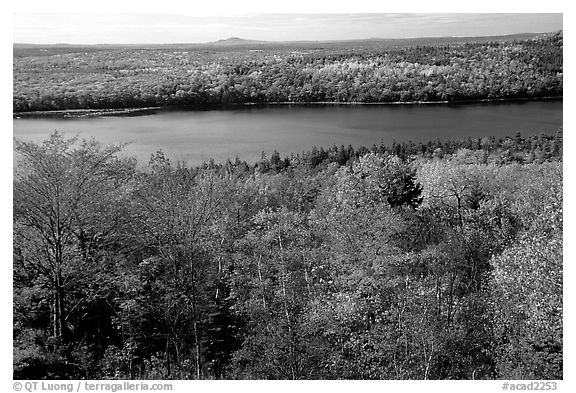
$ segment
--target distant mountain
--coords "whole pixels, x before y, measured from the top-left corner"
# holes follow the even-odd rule
[[[563,30],[546,33],[525,33],[495,36],[461,37],[450,36],[438,37],[403,38],[398,39],[374,38],[347,40],[315,41],[273,41],[251,40],[234,37],[210,42],[198,43],[146,44],[98,44],[94,45],[68,44],[39,44],[13,43],[13,57],[30,56],[42,56],[78,52],[87,52],[116,49],[147,49],[170,50],[203,50],[226,51],[259,50],[337,50],[371,48],[383,50],[388,48],[424,45],[443,45],[469,43],[477,43],[495,41],[523,40],[554,35],[563,35]]]
[[[253,45],[257,45],[268,44],[268,41],[248,40],[237,37],[230,37],[230,38],[219,40],[213,42],[205,43],[204,45],[228,46],[238,46]]]

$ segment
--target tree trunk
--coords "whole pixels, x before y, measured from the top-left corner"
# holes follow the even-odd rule
[[[222,250],[224,242],[224,237],[222,237],[220,243],[220,247],[218,259],[218,264],[217,281],[215,297],[215,300],[218,301],[219,296],[219,292],[221,280],[222,270],[222,266],[223,252]]]
[[[196,318],[195,319],[193,323],[193,327],[195,346],[195,357],[196,375],[196,379],[199,380],[201,379],[200,358],[200,350],[198,334],[198,330]]]
[[[196,377],[197,380],[200,380],[202,375],[200,365],[201,367],[201,363],[200,356],[201,358],[198,330],[198,320],[197,305],[196,282],[196,270],[194,264],[194,255],[191,251],[191,261],[192,295],[193,324],[194,345],[195,349],[195,355]]]
[[[54,338],[58,339],[62,343],[65,341],[66,337],[65,306],[64,299],[64,294],[65,292],[62,283],[62,278],[60,272],[55,272],[54,289],[54,301],[53,330]]]
[[[266,311],[267,307],[267,306],[265,298],[265,288],[262,275],[261,269],[261,265],[262,255],[259,255],[257,262],[258,274],[262,295],[262,300],[263,306]]]

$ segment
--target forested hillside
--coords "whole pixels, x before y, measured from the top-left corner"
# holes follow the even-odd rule
[[[253,166],[239,160],[187,168],[158,152],[142,170],[134,160],[117,158],[118,147],[104,147],[94,141],[71,141],[56,133],[42,143],[15,141],[15,152],[18,165],[14,180],[14,378],[228,379],[562,379],[562,134],[474,139],[362,148],[336,147],[283,158],[274,151]],[[441,53],[468,51],[481,61],[493,55],[519,56],[531,45],[542,50],[562,38],[554,37],[545,45],[537,41],[497,46],[492,52],[485,47],[436,48]],[[302,72],[307,56],[278,59]],[[129,57],[120,56],[128,73],[140,80]],[[414,49],[416,58],[434,57],[434,49]],[[326,69],[337,70],[348,61],[333,59]],[[82,98],[98,97],[103,86],[99,84]],[[71,85],[71,97],[80,97],[81,85]],[[548,61],[532,67],[536,73],[554,63]],[[111,53],[97,52],[87,64]],[[356,64],[376,59],[357,57]],[[434,67],[451,67],[439,61]],[[240,69],[234,74],[250,77]]]
[[[52,55],[19,56],[14,58],[14,85],[13,108],[14,112],[73,109],[101,109],[164,106],[195,106],[252,103],[301,102],[427,102],[511,98],[530,98],[562,96],[563,70],[562,60],[563,36],[561,32],[541,35],[531,39],[453,44],[437,44],[382,47],[361,47],[296,49],[290,48],[243,49],[232,47],[224,49],[199,49],[93,48],[70,53],[63,49]]]

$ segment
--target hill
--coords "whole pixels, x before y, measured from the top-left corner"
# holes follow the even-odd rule
[[[259,49],[264,50],[296,50],[347,49],[362,49],[371,48],[380,49],[400,47],[407,47],[425,45],[442,45],[472,43],[499,42],[515,40],[527,40],[558,33],[525,33],[509,35],[466,37],[455,37],[451,36],[439,37],[428,37],[392,39],[384,38],[374,38],[347,40],[317,41],[273,41],[251,40],[235,37],[204,43],[134,44],[95,44],[91,45],[67,44],[41,44],[13,43],[13,57],[39,56],[81,52],[90,52],[114,49],[193,50],[213,50],[218,51]]]

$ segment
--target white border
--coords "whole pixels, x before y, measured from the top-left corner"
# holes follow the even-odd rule
[[[572,282],[574,275],[574,248],[572,244],[574,213],[572,205],[575,167],[571,149],[574,145],[573,126],[570,108],[576,108],[572,94],[574,90],[573,65],[573,14],[569,12],[567,2],[551,1],[518,1],[484,0],[473,5],[463,1],[429,1],[419,0],[390,3],[382,1],[330,1],[294,0],[290,2],[281,2],[261,0],[196,2],[187,0],[137,1],[102,0],[95,2],[86,2],[75,0],[26,0],[2,6],[0,26],[2,30],[2,70],[3,92],[2,96],[3,120],[0,148],[2,182],[5,189],[2,195],[2,221],[0,237],[2,255],[1,288],[5,288],[5,295],[1,304],[0,315],[3,315],[0,367],[2,377],[0,386],[5,386],[4,391],[12,391],[12,290],[11,248],[12,244],[12,94],[12,67],[11,63],[12,43],[12,14],[33,12],[44,13],[78,12],[83,13],[181,13],[197,15],[208,15],[247,13],[310,13],[413,12],[469,12],[491,12],[564,13],[564,36],[566,40],[564,62],[564,106],[565,154],[564,159],[565,177],[564,184],[565,216],[564,245],[565,289],[564,304],[565,308],[564,331],[568,333],[564,337],[565,364],[564,381],[559,383],[560,391],[575,391],[574,364],[574,338],[569,332],[576,331],[574,324],[574,286]],[[383,392],[386,388],[395,391],[417,389],[418,391],[477,392],[501,391],[500,382],[449,381],[373,381],[369,382],[339,381],[329,381],[297,383],[285,382],[176,382],[173,391],[188,391],[192,389],[228,392],[233,391],[268,392],[271,388],[339,391],[346,392],[352,389]]]

